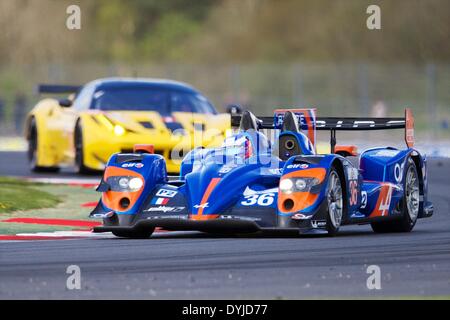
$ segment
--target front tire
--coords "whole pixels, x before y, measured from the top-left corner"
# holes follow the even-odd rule
[[[75,166],[77,173],[82,174],[89,174],[93,172],[93,170],[89,169],[86,165],[85,167],[84,158],[84,150],[83,135],[83,131],[80,123],[78,122],[75,129],[74,139],[75,151]]]
[[[420,194],[418,173],[414,161],[409,157],[405,179],[403,184],[404,190],[404,195],[400,204],[402,215],[401,219],[390,221],[372,222],[371,226],[374,232],[379,233],[402,232],[411,232],[416,224],[419,212]]]
[[[327,213],[326,228],[329,236],[335,236],[340,228],[343,219],[344,211],[344,203],[342,191],[342,183],[341,178],[336,169],[332,167],[328,180],[326,197],[327,205]]]
[[[37,161],[38,157],[38,132],[36,122],[34,118],[33,118],[30,123],[28,143],[28,149],[27,153],[30,170],[37,173],[48,172],[58,172],[59,168],[55,166],[53,167],[47,167],[39,166]]]

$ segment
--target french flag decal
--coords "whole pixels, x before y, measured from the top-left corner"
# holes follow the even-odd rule
[[[166,205],[168,203],[169,199],[170,198],[153,198],[151,204],[156,205]]]

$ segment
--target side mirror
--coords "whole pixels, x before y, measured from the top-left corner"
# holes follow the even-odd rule
[[[65,107],[65,108],[73,106],[72,105],[72,100],[67,98],[63,99],[61,99],[59,100],[59,104],[61,107]]]
[[[231,104],[226,107],[226,112],[232,115],[235,114],[242,114],[243,110],[241,106],[236,104]]]

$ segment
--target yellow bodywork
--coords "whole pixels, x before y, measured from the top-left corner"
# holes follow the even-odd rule
[[[134,144],[154,144],[155,153],[165,156],[168,172],[175,173],[179,172],[182,157],[191,149],[198,146],[211,147],[218,146],[222,143],[227,131],[230,127],[230,114],[211,115],[176,112],[172,114],[172,120],[180,124],[184,128],[173,132],[166,126],[166,122],[162,115],[156,112],[136,111],[105,111],[87,110],[79,112],[72,107],[61,107],[56,99],[44,99],[37,104],[27,117],[26,130],[26,137],[30,135],[29,129],[32,118],[34,119],[37,129],[38,140],[36,154],[36,165],[40,167],[61,167],[74,165],[75,156],[74,134],[77,123],[81,126],[83,134],[83,162],[86,167],[93,170],[103,170],[111,155],[118,152],[132,152]],[[142,123],[149,124],[145,127]]]

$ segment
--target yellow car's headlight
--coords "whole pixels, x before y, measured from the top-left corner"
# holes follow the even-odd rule
[[[119,125],[115,125],[113,130],[115,135],[118,136],[122,136],[126,133],[126,129],[123,127]]]

